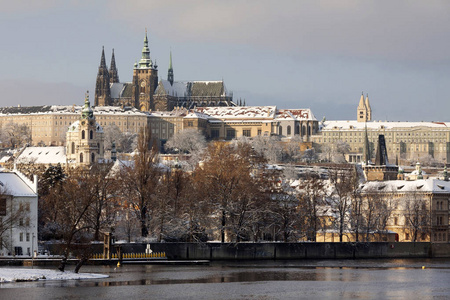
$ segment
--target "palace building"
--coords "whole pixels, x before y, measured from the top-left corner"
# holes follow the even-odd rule
[[[312,137],[313,143],[318,147],[325,145],[336,145],[337,142],[346,142],[350,147],[350,152],[346,154],[347,162],[356,163],[363,161],[363,153],[366,131],[369,145],[370,156],[374,157],[376,145],[379,135],[384,135],[385,139],[388,157],[393,161],[398,160],[401,164],[419,160],[425,158],[432,159],[439,163],[447,164],[450,160],[450,123],[440,122],[411,122],[373,121],[372,113],[369,102],[368,95],[365,100],[362,94],[357,110],[357,120],[333,121],[327,121],[321,122],[319,134]]]

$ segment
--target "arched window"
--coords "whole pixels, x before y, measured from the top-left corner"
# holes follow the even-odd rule
[[[303,137],[306,133],[306,127],[304,124],[302,127],[302,135]]]
[[[95,161],[95,154],[93,153],[91,153],[91,163],[94,163]]]
[[[85,139],[85,132],[83,129],[81,133],[82,137],[80,138]]]
[[[308,125],[308,136],[312,135],[311,134],[311,127],[312,126]]]
[[[93,130],[90,130],[90,139],[93,139]]]
[[[300,126],[298,125],[296,125],[295,130],[295,134],[298,135],[300,134]]]
[[[287,134],[288,136],[291,135],[291,127],[289,124],[287,127]]]
[[[282,126],[279,126],[279,135],[283,135],[283,130]]]
[[[74,154],[75,152],[75,144],[73,141],[71,144],[71,153]]]
[[[80,153],[80,163],[83,163],[83,153]]]

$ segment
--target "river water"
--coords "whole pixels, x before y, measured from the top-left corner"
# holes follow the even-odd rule
[[[81,272],[109,274],[110,278],[95,280],[50,281],[11,283],[0,284],[0,299],[321,299],[325,298],[342,299],[450,299],[450,259],[400,259],[395,260],[319,260],[285,261],[213,262],[208,265],[125,265],[119,268],[112,266],[83,266]]]

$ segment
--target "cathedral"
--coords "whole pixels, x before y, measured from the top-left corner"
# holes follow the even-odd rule
[[[177,107],[183,107],[188,108],[212,106],[237,106],[233,101],[232,93],[228,92],[223,81],[174,81],[174,73],[172,65],[172,55],[170,52],[170,57],[167,80],[162,79],[158,80],[158,66],[152,61],[146,31],[145,35],[141,58],[138,62],[134,64],[132,82],[121,83],[119,80],[118,70],[115,62],[114,50],[113,50],[109,71],[106,62],[104,49],[102,49],[101,60],[97,75],[95,93],[95,106],[111,106],[134,107],[142,111],[170,111]]]

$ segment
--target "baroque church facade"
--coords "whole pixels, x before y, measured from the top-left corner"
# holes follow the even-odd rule
[[[104,50],[103,48],[96,81],[95,98],[95,106],[111,106],[134,107],[142,111],[170,111],[177,107],[184,107],[190,109],[197,107],[216,106],[237,106],[233,101],[232,93],[228,92],[223,81],[174,81],[174,73],[172,63],[172,55],[170,52],[170,57],[167,80],[163,79],[159,80],[158,73],[158,66],[151,60],[148,40],[146,31],[141,58],[133,67],[133,77],[131,82],[120,82],[115,60],[114,50],[113,50],[109,71],[106,62]]]

